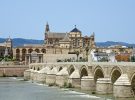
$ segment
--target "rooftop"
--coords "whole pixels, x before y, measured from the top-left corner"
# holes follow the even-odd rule
[[[69,32],[77,32],[81,33],[81,31],[80,30],[76,28],[76,24],[75,27],[75,28]]]

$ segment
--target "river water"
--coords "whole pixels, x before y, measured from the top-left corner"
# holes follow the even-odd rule
[[[11,78],[0,78],[0,100],[118,100],[116,99],[115,99],[110,96],[105,96],[107,95],[101,96],[97,95],[93,95],[80,92],[76,92],[72,90],[65,89],[61,89],[57,87],[50,87],[43,85],[29,82],[23,81],[19,78],[15,79],[17,78],[9,77]],[[117,99],[120,100],[135,100],[135,99]]]

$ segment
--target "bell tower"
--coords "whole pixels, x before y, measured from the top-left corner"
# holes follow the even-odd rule
[[[50,31],[48,21],[45,28],[45,34],[44,32],[45,38],[44,39],[44,43],[47,44],[48,39],[47,41],[48,38],[48,34]]]
[[[47,21],[45,32],[49,32],[50,31],[48,22]]]

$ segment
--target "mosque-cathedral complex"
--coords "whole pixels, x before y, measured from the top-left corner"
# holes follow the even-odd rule
[[[13,57],[17,59],[19,61],[27,61],[27,63],[30,59],[30,53],[34,52],[33,51],[37,52],[39,57],[39,61],[36,62],[43,62],[43,54],[68,54],[66,55],[71,54],[75,54],[76,51],[79,51],[80,54],[83,54],[84,50],[85,52],[86,47],[91,48],[95,48],[95,36],[94,31],[91,36],[84,36],[83,38],[82,33],[76,26],[75,24],[75,28],[71,30],[71,31],[67,33],[53,32],[50,31],[49,25],[47,22],[45,29],[45,34],[44,32],[45,37],[44,40],[44,44],[40,45],[27,44],[23,46],[17,47],[13,49],[13,55],[14,53]]]
[[[123,47],[118,45],[119,46],[105,48],[103,47],[97,47],[95,41],[95,35],[94,31],[90,36],[83,36],[82,32],[75,26],[71,31],[67,32],[52,32],[50,28],[48,22],[45,27],[44,38],[44,43],[42,44],[24,44],[24,46],[20,46],[16,47],[13,48],[12,41],[9,37],[6,41],[6,42],[0,44],[0,48],[1,50],[0,52],[1,56],[8,55],[12,56],[12,57],[18,61],[23,62],[23,64],[27,64],[37,62],[50,62],[65,61],[69,61],[71,62],[76,61],[77,57],[75,56],[77,55],[76,53],[78,52],[78,57],[80,61],[85,61],[87,60],[87,56],[86,53],[90,53],[90,50],[95,50],[92,52],[97,52],[99,54],[95,54],[93,53],[93,55],[97,55],[99,57],[94,57],[91,59],[95,59],[98,60],[102,58],[105,58],[109,56],[108,54],[111,54],[110,58],[106,58],[108,59],[112,59],[112,54],[110,53],[115,53],[116,56],[116,54],[118,55],[114,58],[122,58],[122,61],[128,61],[131,54],[132,56],[133,52],[133,48]],[[124,55],[124,58],[121,57],[117,54],[121,54]],[[31,56],[35,56],[36,54],[36,58]],[[114,60],[110,62],[114,62],[116,60]],[[4,54],[7,52],[8,52],[8,54]],[[106,52],[109,52],[107,55]]]
[[[99,47],[95,45],[95,36],[94,32],[89,36],[83,36],[81,31],[76,27],[69,32],[65,33],[51,32],[48,23],[47,24],[45,30],[44,44],[39,45],[35,44],[26,44],[23,46],[19,46],[12,49],[12,41],[9,37],[5,42],[0,44],[1,50],[0,54],[5,57],[9,55],[17,60],[15,61],[22,62],[17,65],[7,65],[6,67],[10,68],[10,70],[5,72],[5,69],[3,72],[3,64],[2,64],[0,76],[11,73],[11,66],[13,74],[20,72],[22,75],[22,70],[24,73],[24,79],[33,81],[31,82],[36,82],[45,84],[50,85],[56,85],[62,87],[66,84],[66,86],[70,84],[72,88],[79,88],[82,90],[92,91],[92,93],[103,94],[112,94],[116,97],[125,98],[135,97],[135,61],[130,61],[130,57],[135,57],[135,49],[123,46],[117,45],[104,48],[105,47]],[[27,71],[25,66],[29,66],[29,69]],[[16,67],[13,66],[19,66],[18,69],[14,70]]]

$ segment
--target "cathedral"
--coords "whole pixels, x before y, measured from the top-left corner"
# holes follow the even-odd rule
[[[64,48],[83,48],[87,47],[94,48],[95,46],[95,44],[94,37],[95,39],[94,35],[94,31],[93,34],[90,36],[84,36],[83,38],[82,33],[79,29],[78,30],[75,24],[75,28],[71,30],[71,31],[67,33],[63,33],[51,32],[49,26],[49,24],[47,23],[45,31],[45,37],[44,42],[45,40],[45,45],[46,47],[50,47],[55,48],[55,47]]]
[[[82,36],[82,32],[75,26],[71,31],[66,33],[52,32],[50,30],[49,24],[47,23],[45,28],[44,37],[44,43],[40,45],[38,44],[26,44],[23,46],[15,47],[13,50],[13,56],[16,60],[20,61],[24,61],[27,64],[33,62],[40,62],[38,63],[45,61],[44,59],[49,58],[52,54],[52,58],[57,55],[64,57],[70,56],[67,54],[74,54],[75,56],[75,51],[79,51],[79,54],[81,54],[85,52],[86,47],[89,48],[95,48],[95,37],[94,33],[90,36]],[[37,60],[39,61],[35,61],[35,58],[39,59]],[[38,57],[31,57],[35,55]],[[61,56],[64,55],[66,56]]]

